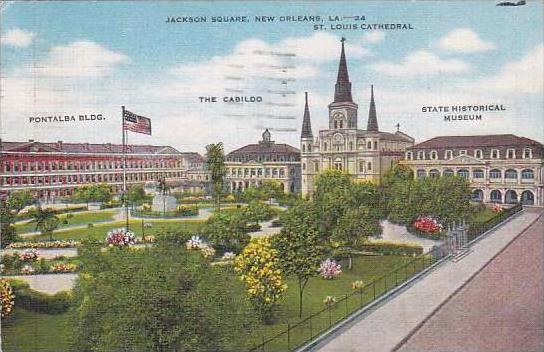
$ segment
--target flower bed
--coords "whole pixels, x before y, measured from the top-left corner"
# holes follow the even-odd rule
[[[8,249],[15,249],[36,248],[69,248],[76,247],[79,243],[79,242],[72,240],[63,241],[59,240],[54,241],[48,241],[34,242],[30,241],[18,242],[14,242],[7,246]]]
[[[1,308],[1,318],[3,319],[7,317],[11,314],[13,307],[15,303],[14,300],[15,296],[11,285],[9,281],[3,278],[0,278],[0,297],[2,305]]]
[[[429,216],[419,217],[408,226],[408,231],[417,236],[426,238],[436,240],[440,238],[444,232],[444,228],[442,224],[438,220],[434,218]]]
[[[120,247],[127,246],[135,244],[135,237],[134,233],[123,228],[115,229],[109,232],[106,237],[106,242],[109,246],[114,247],[112,246]]]

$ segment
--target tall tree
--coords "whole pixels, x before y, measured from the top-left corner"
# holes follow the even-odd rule
[[[15,218],[14,212],[10,208],[6,201],[0,199],[0,233],[1,247],[3,248],[15,241],[19,240],[19,237],[17,236],[14,224]]]
[[[24,208],[29,205],[33,204],[37,201],[33,196],[27,189],[23,191],[19,191],[11,192],[8,197],[6,203],[7,207],[16,215]]]
[[[304,201],[290,208],[282,214],[282,219],[283,227],[280,233],[273,236],[272,240],[273,246],[278,251],[279,263],[282,270],[286,275],[292,275],[296,277],[298,282],[299,296],[299,317],[302,317],[303,301],[303,292],[310,278],[316,274],[324,253],[324,249],[320,243],[318,231],[317,220],[318,214],[313,204],[308,201]]]
[[[35,222],[36,226],[36,230],[40,231],[42,235],[49,235],[51,242],[53,239],[53,233],[58,227],[60,223],[59,219],[52,210],[46,209],[41,208],[43,207],[38,207],[32,211],[32,215],[33,219],[31,222]]]
[[[210,144],[206,146],[206,162],[207,168],[211,175],[211,179],[213,190],[213,197],[214,195],[217,210],[220,211],[220,203],[221,197],[223,193],[224,184],[225,168],[224,153],[223,144],[220,142],[215,144]]]

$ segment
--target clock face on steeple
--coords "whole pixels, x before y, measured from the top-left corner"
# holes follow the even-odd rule
[[[336,119],[342,119],[344,118],[344,114],[341,112],[338,111],[333,113],[333,118]]]

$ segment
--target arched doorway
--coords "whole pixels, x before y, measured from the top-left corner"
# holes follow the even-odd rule
[[[490,194],[490,201],[494,203],[502,203],[502,193],[498,190],[492,190]]]
[[[521,195],[521,203],[524,205],[534,205],[534,195],[532,191],[526,190],[527,191],[523,191]]]
[[[505,203],[510,204],[516,203],[518,202],[518,198],[517,193],[513,190],[508,190],[505,195]]]
[[[484,195],[482,190],[478,189],[477,189],[472,192],[472,198],[471,196],[472,201],[482,202],[483,200]]]

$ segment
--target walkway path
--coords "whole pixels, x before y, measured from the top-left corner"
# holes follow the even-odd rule
[[[312,350],[327,352],[373,351],[371,352],[391,351],[407,336],[432,314],[437,308],[461,287],[500,251],[504,248],[520,233],[537,219],[542,214],[528,211],[524,211],[506,223],[472,246],[472,252],[461,260],[457,262],[447,261],[423,278],[410,286],[374,310],[366,313],[346,325],[317,344]]]
[[[385,240],[408,243],[415,243],[421,245],[423,248],[423,252],[428,252],[433,246],[439,242],[428,239],[423,238],[410,234],[407,230],[405,226],[398,225],[390,222],[386,220],[380,222],[382,229],[382,235],[380,239]]]
[[[19,279],[25,281],[29,283],[31,289],[42,292],[50,294],[54,294],[60,291],[67,290],[71,290],[75,282],[77,274],[71,273],[64,274],[50,274],[28,275],[9,276],[5,276],[5,278],[15,279]]]
[[[36,248],[39,258],[52,259],[58,256],[73,257],[77,256],[77,248]],[[2,249],[0,252],[2,255],[7,254],[13,254],[15,251],[20,253],[25,251],[27,249]]]
[[[544,351],[544,261],[544,216],[538,221],[494,259],[463,288],[416,331],[398,351],[402,352],[477,351],[481,352],[518,351]]]

